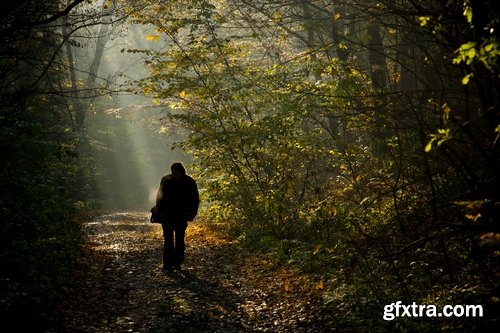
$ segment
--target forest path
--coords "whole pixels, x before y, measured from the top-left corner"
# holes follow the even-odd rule
[[[256,254],[214,232],[208,223],[194,222],[188,226],[186,260],[182,271],[167,273],[161,269],[162,243],[161,225],[149,223],[148,214],[141,212],[114,212],[94,217],[83,223],[88,236],[71,294],[56,311],[54,332],[274,332],[329,332],[338,331],[332,326],[331,313],[323,308],[321,294],[322,283],[283,267],[262,255]]]

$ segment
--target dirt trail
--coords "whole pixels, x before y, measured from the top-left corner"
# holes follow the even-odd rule
[[[161,268],[161,253],[162,249],[161,226],[149,223],[147,213],[119,212],[98,216],[84,223],[88,237],[70,298],[66,299],[56,312],[55,327],[51,332],[289,332],[337,332],[331,324],[331,314],[322,307],[321,293],[314,286],[316,282],[278,265],[265,257],[250,252],[237,243],[225,240],[209,230],[202,222],[194,222],[188,227],[186,261],[181,272],[165,273]]]

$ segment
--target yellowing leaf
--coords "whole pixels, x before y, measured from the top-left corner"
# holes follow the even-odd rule
[[[427,25],[428,21],[430,20],[430,16],[421,16],[423,17],[419,17],[420,24],[422,27]]]
[[[431,151],[432,147],[432,144],[433,140],[432,140],[430,141],[429,141],[427,145],[426,145],[424,150],[426,151],[424,152],[428,152],[427,153]]]
[[[280,12],[276,11],[275,11],[272,16],[271,18],[273,22],[278,23],[281,21],[282,16]]]
[[[466,214],[465,217],[470,220],[475,222],[482,216],[481,213],[477,213],[479,214]]]
[[[475,57],[477,53],[475,48],[470,48],[467,52],[467,56],[472,59],[473,58]]]
[[[443,117],[444,122],[447,122],[449,120],[449,116],[451,112],[451,110],[450,106],[446,103],[445,103],[442,105]]]
[[[321,245],[317,245],[314,250],[313,253],[313,255],[316,255],[321,251],[322,247]]]
[[[472,23],[472,15],[473,17],[472,8],[468,6],[465,9],[463,14],[466,18],[468,23]]]
[[[147,35],[146,38],[147,41],[158,41],[160,37],[159,35]]]
[[[324,289],[324,284],[322,280],[320,282],[316,284],[316,289]]]
[[[465,76],[464,76],[462,80],[462,84],[465,85],[467,85],[469,82],[471,74],[470,76],[470,74]]]

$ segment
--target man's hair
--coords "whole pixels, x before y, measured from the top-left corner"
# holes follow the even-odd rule
[[[177,171],[183,174],[186,174],[186,171],[182,163],[180,162],[176,162],[171,165],[171,169],[172,173],[175,171]]]

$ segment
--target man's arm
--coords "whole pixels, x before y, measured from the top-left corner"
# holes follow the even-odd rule
[[[190,209],[189,213],[188,220],[191,221],[196,217],[198,211],[199,203],[199,192],[197,186],[196,181],[192,180],[190,186],[191,187],[190,192],[190,203],[189,205]]]
[[[156,199],[156,206],[159,207],[160,205],[160,203],[163,197],[164,177],[163,179],[162,177],[159,188],[157,192]]]

